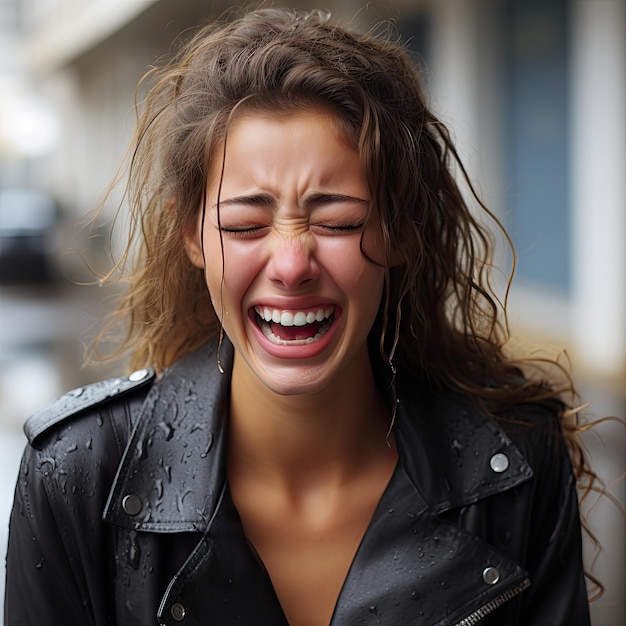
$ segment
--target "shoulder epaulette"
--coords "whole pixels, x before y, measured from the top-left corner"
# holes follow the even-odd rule
[[[140,388],[151,383],[155,377],[154,369],[148,368],[135,371],[126,377],[113,378],[77,388],[52,401],[32,415],[24,425],[24,431],[31,444],[42,434],[51,427],[86,409],[96,407],[136,389]]]

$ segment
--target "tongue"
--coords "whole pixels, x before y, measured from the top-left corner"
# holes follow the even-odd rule
[[[304,340],[315,336],[318,331],[320,323],[315,322],[304,326],[285,326],[275,323],[271,323],[271,330],[274,335],[282,340],[287,341]]]

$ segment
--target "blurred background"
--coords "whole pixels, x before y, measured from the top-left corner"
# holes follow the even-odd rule
[[[509,304],[512,329],[520,344],[540,346],[540,352],[568,360],[585,402],[589,402],[588,419],[609,415],[624,418],[626,399],[626,136],[625,117],[626,71],[625,0],[392,0],[364,4],[359,0],[324,0],[334,16],[366,29],[383,19],[393,19],[398,35],[425,61],[425,80],[434,108],[453,130],[462,156],[485,201],[508,228],[517,247],[519,264]],[[221,14],[228,6],[217,0],[0,0],[0,470],[0,549],[4,550],[14,482],[24,439],[21,426],[32,411],[64,391],[113,374],[110,367],[83,368],[83,342],[89,341],[115,293],[79,283],[93,280],[81,257],[86,249],[96,264],[106,251],[106,221],[113,217],[119,195],[105,209],[99,238],[82,228],[114,174],[134,127],[133,96],[137,81],[158,57],[169,52],[174,39],[186,29]],[[603,546],[599,553],[590,541],[586,547],[588,565],[607,587],[604,596],[592,605],[594,626],[625,625],[625,523],[620,511],[606,500],[590,496],[584,505],[592,528]],[[608,421],[585,435],[585,445],[610,494],[624,503],[625,429]],[[318,3],[294,0],[289,6],[317,9]]]

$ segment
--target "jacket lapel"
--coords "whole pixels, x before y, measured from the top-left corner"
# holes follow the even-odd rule
[[[396,437],[400,459],[410,479],[432,509],[438,513],[468,505],[490,496],[510,489],[529,480],[534,473],[524,457],[498,424],[474,405],[449,393],[435,394],[424,388],[406,385],[400,388],[398,412],[396,423]]]
[[[225,478],[225,424],[229,399],[229,377],[218,372],[215,347],[211,344],[194,352],[162,374],[150,391],[121,461],[104,512],[104,521],[135,530],[166,533],[192,531],[204,531],[214,513]],[[221,359],[226,371],[230,371],[232,360],[232,349],[229,343],[222,347]]]
[[[423,389],[399,386],[399,403],[395,428],[400,461],[352,564],[333,617],[332,626],[355,624],[376,624],[446,626],[459,623],[476,611],[480,616],[482,607],[494,608],[528,585],[527,572],[479,538],[440,517],[441,513],[470,505],[479,500],[519,485],[532,477],[532,470],[520,452],[496,423],[480,411],[449,395],[436,396]]]
[[[496,604],[512,589],[524,584],[527,576],[524,570],[478,538],[438,517],[421,497],[402,468],[398,467],[391,482],[382,499],[354,560],[337,603],[331,626],[388,624],[396,626],[448,626],[459,623],[470,614],[492,602]],[[497,582],[489,578],[487,572],[497,575]]]

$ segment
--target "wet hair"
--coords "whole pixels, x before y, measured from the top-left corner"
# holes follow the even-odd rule
[[[370,351],[375,365],[421,378],[433,389],[446,389],[468,397],[501,418],[513,403],[542,401],[573,388],[566,375],[560,388],[548,383],[542,375],[528,375],[530,360],[515,361],[504,349],[509,336],[505,310],[490,283],[494,241],[484,219],[500,230],[499,223],[478,198],[457,155],[449,131],[429,108],[415,61],[399,42],[373,33],[363,34],[333,24],[326,13],[263,8],[225,22],[214,22],[198,29],[169,60],[149,71],[140,86],[149,88],[141,107],[131,153],[126,199],[132,222],[128,246],[109,278],[121,275],[129,286],[112,321],[126,323],[119,352],[130,352],[131,367],[153,366],[160,371],[219,332],[219,323],[211,303],[202,271],[192,265],[183,246],[184,233],[196,227],[206,194],[207,176],[213,159],[223,159],[223,143],[233,117],[242,111],[277,115],[304,108],[322,107],[334,114],[342,134],[358,150],[369,186],[372,218],[378,220],[389,259],[394,261],[385,271],[385,290],[377,319],[370,334]],[[561,420],[579,478],[589,471],[575,435],[579,429],[574,412],[563,405]]]
[[[220,149],[234,115],[243,111],[277,115],[304,108],[323,107],[334,114],[341,133],[359,152],[370,190],[371,212],[379,221],[387,251],[396,261],[387,271],[386,292],[374,332],[383,360],[427,376],[433,385],[457,388],[483,387],[493,364],[501,370],[500,350],[504,328],[500,321],[498,301],[489,286],[488,271],[492,246],[491,236],[469,209],[455,180],[452,167],[462,170],[448,131],[427,106],[418,69],[404,47],[395,41],[338,27],[322,12],[300,13],[292,10],[262,9],[225,23],[213,22],[197,30],[172,59],[146,73],[140,87],[148,86],[133,140],[126,197],[132,224],[129,243],[119,262],[129,286],[116,318],[126,318],[126,335],[119,344],[130,353],[132,366],[152,365],[161,370],[215,334],[219,327],[201,272],[191,264],[182,244],[184,233],[195,227],[206,194],[207,175],[213,160],[224,158]]]

